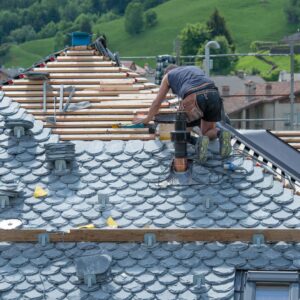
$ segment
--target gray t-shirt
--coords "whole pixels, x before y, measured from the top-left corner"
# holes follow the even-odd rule
[[[178,67],[169,71],[168,75],[168,79],[169,85],[172,90],[172,92],[182,98],[182,99],[189,94],[191,94],[193,90],[197,90],[197,86],[198,87],[205,83],[214,84],[212,80],[205,76],[204,72],[200,68],[193,66],[181,66],[183,67]]]

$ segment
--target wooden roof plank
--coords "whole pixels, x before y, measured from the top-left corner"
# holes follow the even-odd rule
[[[153,140],[155,139],[155,135],[151,134],[97,134],[93,135],[89,134],[81,134],[79,135],[60,135],[60,140],[64,141],[81,140],[85,140],[89,141],[96,140],[108,141],[113,140]]]
[[[22,229],[0,230],[0,242],[38,242],[38,235],[42,233],[47,233],[51,243],[64,242],[126,242],[144,242],[144,236],[149,233],[154,234],[157,242],[194,242],[198,241],[213,242],[217,241],[222,242],[233,242],[237,241],[246,242],[253,242],[253,238],[254,234],[263,234],[266,243],[285,242],[300,242],[300,229],[234,229],[230,228],[222,229],[205,229],[201,228],[183,229],[174,229],[166,228],[160,229],[156,228],[146,229],[122,229],[118,228],[110,229],[72,229],[68,232],[48,232],[44,229],[33,229]]]
[[[137,113],[143,114],[147,113],[148,109],[139,108],[137,109],[84,109],[76,111],[68,112],[62,112],[56,111],[57,116],[58,115],[111,115],[113,114],[122,115],[139,114]],[[40,110],[36,110],[28,109],[28,112],[37,115],[53,115],[55,110],[51,109],[50,109],[45,112],[44,112]],[[159,113],[172,113],[176,112],[176,109],[170,109],[162,108]]]
[[[82,129],[76,128],[65,128],[61,129],[55,128],[51,130],[54,134],[65,135],[71,135],[84,134],[82,135],[99,134],[148,134],[149,132],[148,128],[80,128]]]

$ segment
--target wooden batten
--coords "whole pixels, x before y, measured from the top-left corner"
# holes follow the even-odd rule
[[[90,115],[57,115],[56,118],[57,122],[81,122],[102,121],[116,121],[120,122],[127,121],[131,121],[135,118],[133,114],[127,115],[119,115],[115,114],[107,115],[98,115],[92,114]],[[41,120],[45,122],[46,122],[47,118],[46,116],[42,115],[35,115],[35,119],[37,120]]]
[[[85,90],[89,89],[99,91],[120,91],[124,92],[129,91],[137,91],[141,90],[145,88],[144,84],[125,84],[127,83],[121,84],[104,84],[99,83],[97,84],[75,84],[71,85],[73,86],[78,90]],[[42,93],[43,89],[43,85],[6,85],[8,86],[3,86],[2,90],[5,91],[39,91]],[[51,85],[52,90],[60,91],[60,84],[58,85]]]
[[[48,62],[47,64],[47,68],[58,67],[107,67],[115,65],[110,61],[102,61],[98,59],[98,61],[67,61],[61,62],[63,61],[52,62]],[[120,68],[119,66],[118,68]]]
[[[80,134],[78,135],[62,135],[60,136],[60,140],[64,141],[81,140],[87,141],[100,140],[104,141],[117,140],[153,140],[155,139],[155,135],[151,134],[94,134],[96,135],[88,134]]]
[[[53,134],[66,135],[87,134],[87,135],[94,134],[148,134],[149,130],[146,128],[80,128],[82,129],[74,128],[67,128],[62,129],[52,129]]]
[[[84,109],[72,112],[62,112],[56,111],[57,116],[58,115],[109,115],[113,115],[111,114],[120,115],[125,115],[146,114],[148,111],[148,109],[143,109],[139,108],[137,109]],[[28,109],[28,112],[37,115],[51,115],[55,114],[53,109],[49,109],[45,112],[44,112],[40,110],[36,110]],[[172,113],[176,112],[176,110],[164,109],[163,107],[160,111],[160,113]],[[116,120],[118,119],[117,117]]]
[[[91,56],[95,55],[96,50],[83,50],[79,51],[73,50],[68,50],[64,52],[63,51],[61,55],[68,56],[86,56],[90,55]],[[99,56],[97,57],[101,58],[101,56]]]
[[[102,78],[118,78],[118,75],[122,74],[120,75],[127,77],[135,77],[129,72],[124,72],[123,70],[121,74],[118,67],[57,67],[49,68],[45,67],[47,68],[35,68],[31,71],[36,72],[47,72],[51,74],[59,77],[66,78],[65,76],[69,76],[68,75],[64,73],[74,73],[70,75],[84,76],[88,76],[89,79],[91,75],[92,76],[96,74],[92,73],[99,73],[96,75],[101,75],[105,77]],[[58,73],[60,74],[55,74]],[[112,77],[115,76],[117,77]]]
[[[99,78],[101,79],[94,78],[96,79],[90,78],[68,79],[63,78],[61,79],[51,79],[46,82],[51,85],[62,85],[60,84],[68,85],[89,84],[99,84],[120,85],[129,85],[137,83],[144,83],[144,81],[140,79],[138,79],[126,77],[127,78]],[[20,79],[14,82],[14,86],[31,85],[43,85],[43,81],[41,80]]]
[[[27,78],[15,79],[11,85],[6,85],[2,88],[5,94],[20,103],[21,107],[34,115],[35,119],[43,121],[46,128],[52,128],[52,132],[59,135],[62,140],[129,140],[134,139],[151,140],[156,137],[145,128],[115,128],[116,124],[125,123],[130,124],[137,115],[146,115],[159,90],[156,85],[147,81],[147,79],[125,67],[117,67],[116,63],[103,56],[99,56],[96,50],[85,47],[76,47],[63,51],[56,57],[56,61],[50,61],[40,68],[34,68],[30,71],[38,73],[44,72],[50,75],[47,81],[47,94],[43,96],[44,88],[44,80],[34,80]],[[60,91],[62,85],[75,87],[75,92],[72,96],[71,104],[84,101],[89,101],[91,105],[87,108],[74,111],[63,112],[59,110],[61,96]],[[162,103],[161,113],[172,113],[177,110],[170,107],[170,102]],[[70,91],[63,90],[63,105],[68,101]],[[56,123],[50,122],[48,117],[55,115]],[[54,108],[54,100],[56,96],[56,103]],[[46,102],[46,111],[43,110]],[[169,93],[166,98],[170,98]]]
[[[92,103],[91,106],[92,109],[118,109],[125,108],[123,109],[130,108],[134,109],[141,108],[148,108],[152,105],[152,101],[148,101],[138,102],[134,101],[130,102],[127,100],[124,101],[109,102],[97,103]],[[22,104],[22,107],[26,109],[35,109],[40,110],[43,108],[43,104],[41,101],[40,103],[36,103]],[[47,104],[47,109],[53,109],[54,107],[53,100],[52,103],[48,101]],[[160,107],[164,107],[167,108],[169,104],[165,103]],[[59,103],[56,103],[56,107],[58,110],[59,106]],[[75,102],[73,101],[73,103],[77,103]]]
[[[24,229],[0,230],[0,242],[31,242],[38,243],[38,235],[44,232],[48,234],[50,243],[65,242],[126,242],[137,242],[144,243],[144,236],[149,233],[154,234],[157,242],[194,242],[198,241],[205,242],[213,242],[217,241],[226,243],[239,241],[242,242],[253,243],[253,236],[256,234],[264,235],[265,243],[286,242],[300,242],[300,229],[233,229],[229,228],[223,229],[205,229],[201,228],[185,229],[156,228],[150,229],[122,229],[116,228],[114,229],[72,229],[68,232],[50,232],[40,229]]]
[[[101,61],[103,65],[111,65],[115,64],[114,62],[110,61],[104,61],[102,56],[97,56],[87,55],[85,56],[81,55],[79,56],[57,56],[57,62],[97,62]]]

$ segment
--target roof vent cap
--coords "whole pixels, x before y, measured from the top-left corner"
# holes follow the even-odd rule
[[[64,142],[60,143],[53,143],[45,144],[46,153],[46,160],[53,163],[54,165],[55,171],[59,173],[61,172],[63,173],[69,169],[68,165],[74,160],[75,156],[75,146],[73,143],[69,142]]]
[[[5,128],[13,130],[13,133],[16,138],[20,139],[22,136],[27,135],[29,129],[33,128],[33,121],[28,119],[13,119],[7,118],[9,119],[5,120]]]
[[[88,285],[89,289],[92,286],[97,283],[101,283],[106,281],[110,278],[111,272],[112,257],[107,254],[100,254],[96,255],[86,256],[76,259],[76,273],[78,278],[83,282]]]
[[[17,184],[10,184],[6,185],[1,185],[0,188],[0,209],[3,209],[9,206],[10,206],[10,200],[11,200],[19,195],[20,189]]]

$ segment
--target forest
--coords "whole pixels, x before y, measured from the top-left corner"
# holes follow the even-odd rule
[[[32,40],[53,37],[57,35],[75,31],[82,31],[91,32],[93,25],[112,20],[124,15],[127,5],[131,2],[137,2],[129,0],[50,0],[0,0],[0,44],[21,43]],[[138,2],[145,11],[167,1],[165,0],[140,0]]]

